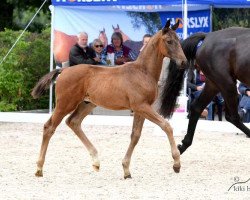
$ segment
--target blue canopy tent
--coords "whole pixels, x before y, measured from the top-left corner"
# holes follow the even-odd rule
[[[54,49],[55,30],[60,33],[68,33],[59,37],[73,40],[76,32],[80,32],[81,28],[88,28],[87,32],[92,32],[108,25],[107,21],[112,25],[111,21],[115,23],[118,20],[125,24],[125,17],[120,21],[120,16],[122,12],[132,11],[135,12],[161,12],[178,11],[182,13],[183,25],[183,38],[187,38],[188,28],[188,11],[209,10],[213,7],[220,8],[241,8],[250,7],[250,0],[167,0],[169,1],[163,0],[52,0],[52,6],[50,7],[52,15],[51,25],[51,47],[50,66],[50,70],[53,70],[53,59],[55,54]],[[140,31],[136,30],[130,34],[136,39],[140,37],[141,39]],[[50,90],[50,105],[49,110],[52,111],[52,87]],[[83,21],[87,24],[85,27],[81,24]],[[116,12],[117,15],[112,16],[112,12]],[[211,31],[211,21],[209,21],[209,26]],[[94,23],[99,24],[99,26],[93,26]],[[100,13],[105,13],[101,18]],[[110,25],[105,31],[109,31]],[[81,14],[77,12],[81,10]],[[55,45],[57,48],[59,45]]]

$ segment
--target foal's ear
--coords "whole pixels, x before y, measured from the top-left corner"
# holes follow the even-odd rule
[[[175,31],[176,30],[178,30],[176,29],[180,26],[179,25],[180,20],[178,19],[177,23],[172,26],[171,29]]]
[[[163,34],[167,34],[166,33],[168,30],[170,26],[170,19],[168,20],[167,21],[163,29],[162,30]]]
[[[167,29],[170,27],[170,19],[168,20],[167,21],[164,28]]]

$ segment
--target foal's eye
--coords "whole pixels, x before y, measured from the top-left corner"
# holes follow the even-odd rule
[[[167,43],[171,45],[172,43],[173,45],[173,41],[169,40],[171,41],[167,41]]]

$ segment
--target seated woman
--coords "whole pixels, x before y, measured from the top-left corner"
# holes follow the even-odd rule
[[[106,56],[113,53],[114,55],[114,64],[119,65],[121,65],[125,63],[130,61],[134,61],[136,58],[136,56],[134,52],[128,47],[124,45],[123,46],[123,41],[122,36],[120,32],[115,32],[112,34],[111,41],[112,44],[108,45],[107,46],[104,50],[104,55]]]
[[[243,122],[248,122],[249,124],[250,120],[250,87],[242,83],[240,83],[238,89],[239,93],[241,94],[241,98],[239,104],[239,114]]]
[[[104,46],[101,40],[99,39],[95,39],[92,43],[92,47],[95,52],[97,65],[107,65],[106,61],[106,57],[104,53],[103,54]]]

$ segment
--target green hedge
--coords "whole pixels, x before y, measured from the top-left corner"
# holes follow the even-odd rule
[[[32,89],[37,81],[45,74],[49,72],[50,52],[50,29],[45,29],[41,34],[27,32],[24,34],[12,51],[6,59],[0,66],[0,111],[20,111],[38,109],[48,109],[49,104],[49,100],[48,91],[41,99],[37,100],[32,99],[30,94]],[[4,32],[0,32],[0,45],[1,49],[0,54],[0,61],[1,61],[21,33],[20,31],[5,30]]]

